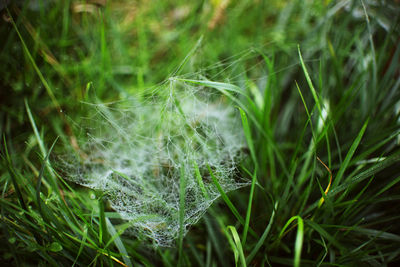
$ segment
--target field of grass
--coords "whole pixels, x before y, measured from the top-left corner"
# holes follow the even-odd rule
[[[361,0],[281,1],[277,0],[131,1],[116,0],[0,1],[0,156],[0,266],[398,266],[400,258],[400,1]]]

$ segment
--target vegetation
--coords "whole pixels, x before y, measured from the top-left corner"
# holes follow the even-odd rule
[[[400,262],[400,229],[398,208],[400,197],[400,46],[399,1],[356,0],[324,1],[233,0],[185,1],[122,1],[88,0],[36,1],[22,2],[0,1],[1,16],[0,27],[0,131],[2,136],[0,167],[1,195],[0,262],[5,266],[161,266],[282,266],[394,266]],[[129,180],[141,171],[143,175],[170,177],[171,183],[163,182],[152,192],[152,185],[134,187],[138,195],[153,194],[146,205],[158,199],[161,188],[176,190],[165,194],[171,201],[144,214],[141,207],[123,212],[124,198],[117,198]],[[139,169],[149,156],[147,147],[156,145],[156,140],[173,140],[172,154],[157,154],[156,168]],[[137,228],[150,220],[151,212],[164,215],[175,228],[162,224]],[[95,184],[81,177],[92,177],[95,171],[108,182],[120,183],[121,187]],[[102,168],[116,165],[121,166],[139,164],[127,174],[117,169],[107,176]],[[172,242],[161,242],[148,231],[158,231],[172,235]],[[208,104],[215,115],[202,115],[200,108]],[[213,120],[221,127],[215,131],[207,124]],[[195,220],[188,212],[199,207],[201,201]],[[170,107],[174,113],[157,117]],[[107,146],[110,137],[117,146]],[[174,207],[171,215],[166,207]],[[103,151],[93,156],[92,151]],[[89,159],[93,165],[83,163]]]

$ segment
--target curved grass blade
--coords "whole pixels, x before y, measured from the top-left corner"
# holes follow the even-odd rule
[[[233,214],[242,225],[245,225],[245,221],[238,211],[222,188],[214,174],[209,165],[207,163],[207,167],[208,169],[213,182],[217,188],[222,198],[228,206],[231,211]],[[254,231],[254,230],[249,227],[249,232],[255,237],[257,237],[257,235]]]
[[[300,265],[301,259],[301,255],[303,243],[304,235],[304,223],[302,218],[298,215],[297,215],[290,218],[282,229],[279,235],[279,239],[281,239],[289,225],[295,220],[297,220],[297,225],[298,227],[296,237],[295,246],[294,265],[295,267],[299,267]]]
[[[269,233],[273,223],[275,215],[275,212],[277,208],[278,204],[278,202],[276,202],[273,210],[268,224],[261,237],[258,241],[254,248],[251,252],[247,257],[246,260],[247,264],[249,264],[264,243]]]
[[[235,227],[231,226],[227,226],[227,229],[231,232],[234,242],[234,246],[232,246],[232,248],[234,251],[235,255],[238,255],[239,257],[236,256],[235,258],[236,266],[238,265],[238,257],[240,261],[240,265],[244,267],[247,266],[243,251],[243,250],[239,236]]]

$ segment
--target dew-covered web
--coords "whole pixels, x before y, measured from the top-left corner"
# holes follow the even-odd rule
[[[137,94],[128,100],[111,103],[85,103],[84,106],[90,111],[79,126],[83,134],[79,145],[81,153],[70,153],[77,156],[64,156],[61,161],[68,179],[84,186],[104,192],[112,207],[122,218],[132,222],[132,226],[127,232],[139,238],[150,240],[156,245],[171,246],[179,235],[180,228],[179,224],[180,176],[183,172],[185,176],[185,193],[184,234],[192,224],[197,222],[209,207],[220,195],[216,185],[211,178],[208,166],[225,192],[232,191],[248,184],[246,180],[239,178],[237,168],[244,155],[245,142],[238,112],[228,98],[212,89],[181,82],[172,76],[168,81],[156,87]],[[221,71],[235,64],[231,61],[210,67]],[[204,78],[200,73],[192,73],[190,77]],[[237,60],[243,59],[241,54]]]

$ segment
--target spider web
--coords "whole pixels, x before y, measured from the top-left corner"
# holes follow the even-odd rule
[[[171,76],[166,82],[136,94],[128,100],[105,103],[84,103],[90,114],[83,119],[79,126],[84,135],[81,139],[80,148],[85,156],[69,153],[75,156],[63,156],[60,162],[69,180],[87,187],[104,192],[113,209],[119,213],[123,219],[130,221],[132,226],[126,232],[140,239],[149,240],[156,246],[171,246],[178,237],[180,230],[179,218],[180,176],[182,169],[185,176],[185,192],[184,235],[188,231],[189,227],[197,222],[220,194],[216,186],[212,181],[208,168],[209,166],[225,193],[247,185],[249,181],[239,178],[237,174],[237,166],[245,156],[244,152],[245,142],[238,112],[228,98],[213,89],[186,84]],[[214,79],[222,72],[227,72],[240,61],[254,56],[250,50],[237,55],[236,57],[182,77],[204,78],[200,73],[214,71]]]

